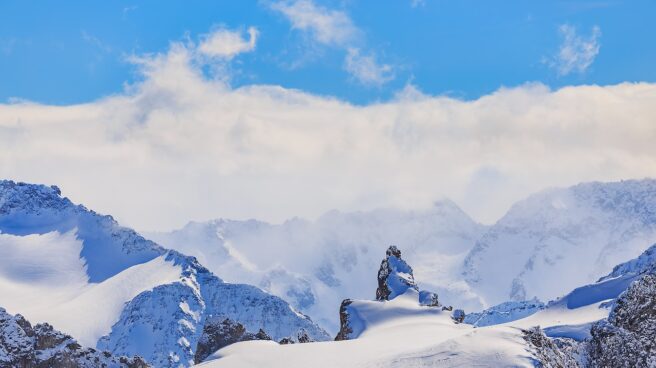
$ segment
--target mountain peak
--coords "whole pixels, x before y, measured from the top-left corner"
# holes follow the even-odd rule
[[[6,215],[20,211],[29,213],[34,212],[39,212],[45,209],[60,210],[77,207],[66,197],[61,197],[61,190],[56,186],[49,186],[37,184],[31,184],[9,180],[0,180],[0,214]]]
[[[391,245],[386,251],[386,256],[381,263],[378,273],[378,287],[376,291],[376,300],[389,300],[404,293],[409,289],[419,290],[415,282],[412,269],[401,257],[401,251],[395,245]]]

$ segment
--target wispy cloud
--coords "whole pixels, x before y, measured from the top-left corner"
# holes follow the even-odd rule
[[[292,24],[292,28],[309,34],[317,43],[341,49],[345,52],[344,70],[356,80],[366,86],[379,86],[393,79],[393,66],[388,64],[379,64],[375,54],[370,51],[365,55],[361,55],[363,33],[345,12],[320,6],[309,0],[289,0],[273,2],[270,7],[284,15]]]
[[[394,78],[393,69],[389,64],[379,64],[374,55],[362,55],[359,49],[355,48],[348,48],[345,60],[345,70],[360,82],[365,85],[380,86]]]
[[[310,0],[299,0],[295,1],[285,1],[275,2],[271,4],[271,8],[283,14],[292,23],[292,28],[310,33],[318,42],[328,45],[345,46],[351,43],[360,31],[353,23],[349,16],[344,11],[334,10],[319,6]]]
[[[202,40],[198,47],[198,51],[206,56],[226,59],[229,60],[239,54],[252,51],[255,49],[258,36],[258,30],[251,26],[247,31],[249,38],[247,39],[243,38],[241,32],[220,28],[202,37]]]
[[[587,37],[578,34],[576,27],[566,24],[559,26],[559,31],[563,39],[558,53],[550,62],[551,66],[557,69],[559,75],[565,76],[574,72],[579,73],[584,73],[592,64],[599,53],[600,45],[601,29],[597,26],[593,27],[589,36]]]

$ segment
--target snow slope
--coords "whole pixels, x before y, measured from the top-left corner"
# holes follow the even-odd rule
[[[275,368],[312,367],[452,367],[477,366],[498,367],[502,366],[533,367],[533,358],[527,350],[520,330],[512,327],[502,326],[475,328],[466,324],[455,324],[447,311],[432,307],[418,306],[416,291],[410,288],[407,293],[389,301],[357,301],[358,317],[364,330],[357,339],[351,340],[291,345],[279,345],[270,342],[256,341],[238,343],[220,350],[199,366],[204,368],[241,367],[254,367],[258,366]]]
[[[229,318],[256,332],[261,328],[274,338],[295,337],[302,330],[315,340],[329,339],[328,335],[307,317],[297,312],[283,300],[252,286],[225,283],[192,258],[164,248],[119,225],[109,216],[101,216],[62,197],[58,188],[4,181],[0,182],[0,304],[13,314],[21,313],[34,322],[49,322],[56,328],[78,339],[82,344],[108,350],[118,355],[139,355],[158,367],[191,365],[197,342],[206,320],[211,316]]]
[[[547,190],[536,194],[514,205],[507,214],[488,230],[470,252],[465,261],[464,275],[466,280],[487,305],[493,305],[509,300],[521,301],[536,297],[542,300],[551,300],[578,286],[591,283],[609,272],[613,266],[637,256],[656,240],[656,180],[646,179],[607,183],[585,183],[568,188]]]
[[[528,345],[523,331],[539,325],[549,337],[567,338],[580,341],[590,338],[590,328],[597,322],[608,318],[614,299],[620,296],[638,276],[656,268],[653,257],[655,245],[636,259],[617,266],[611,274],[594,283],[577,288],[545,306],[535,301],[528,303],[506,303],[489,312],[476,316],[478,321],[490,322],[477,327],[464,323],[454,323],[450,312],[441,308],[421,306],[417,303],[418,291],[413,288],[405,288],[405,293],[390,300],[367,301],[355,299],[348,304],[347,316],[342,323],[350,328],[349,340],[284,346],[262,341],[238,343],[219,350],[199,366],[207,368],[233,368],[259,366],[292,368],[297,367],[466,367],[497,367],[501,366],[532,367],[540,363],[537,348]],[[524,317],[506,323],[492,324],[502,321],[506,312],[512,315],[523,313]],[[644,307],[646,301],[639,299],[639,305]]]
[[[254,220],[244,221],[218,220],[202,223],[191,222],[183,228],[170,233],[148,234],[149,237],[166,246],[194,256],[214,272],[229,282],[244,282],[257,285],[287,300],[297,309],[310,316],[333,333],[337,331],[336,313],[342,300],[347,297],[371,299],[376,288],[376,280],[369,277],[370,270],[379,268],[381,255],[391,243],[403,246],[404,256],[413,266],[415,276],[422,281],[419,287],[437,292],[444,303],[461,305],[469,309],[479,309],[483,306],[460,278],[462,260],[486,228],[472,220],[450,200],[436,202],[430,210],[420,211],[378,210],[366,212],[344,213],[332,211],[313,222],[294,218],[278,226]]]

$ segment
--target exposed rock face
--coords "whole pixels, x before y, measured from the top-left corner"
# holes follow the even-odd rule
[[[242,324],[226,318],[219,318],[211,317],[206,322],[202,334],[198,342],[194,358],[195,365],[199,363],[216,351],[231,344],[242,341],[259,340],[272,340],[261,328],[256,334],[248,332]]]
[[[390,300],[411,288],[419,291],[415,282],[412,269],[401,257],[401,252],[396,246],[392,245],[387,249],[385,258],[382,262],[378,274],[378,287],[376,291],[376,300]]]
[[[202,362],[207,356],[220,349],[231,344],[242,341],[259,340],[271,340],[270,336],[261,329],[255,334],[248,332],[242,324],[231,320],[227,318],[223,319],[219,318],[209,318],[206,322],[200,339],[199,340],[194,358],[196,364]]]
[[[137,356],[130,358],[122,356],[117,358],[107,351],[101,352],[91,348],[84,348],[73,338],[56,330],[48,324],[38,324],[33,326],[20,314],[13,316],[7,313],[4,309],[0,307],[0,367],[29,368],[90,368],[94,367],[121,368],[145,368],[150,366],[143,359]]]
[[[539,327],[534,327],[527,330],[523,330],[524,338],[533,351],[539,362],[537,366],[559,368],[579,368],[581,366],[575,357],[576,346],[572,345],[568,342],[548,338]]]
[[[314,342],[314,340],[308,335],[306,331],[302,330],[298,332],[297,337],[297,341],[300,343],[307,343]]]
[[[352,303],[352,299],[346,299],[341,302],[339,313],[340,321],[340,329],[336,337],[335,336],[335,341],[348,340],[353,330],[349,322],[349,315],[348,308]]]
[[[599,322],[592,327],[591,333],[592,337],[589,343],[588,352],[591,366],[606,367],[656,367],[656,274],[647,274],[630,285],[628,290],[619,297],[607,321]]]

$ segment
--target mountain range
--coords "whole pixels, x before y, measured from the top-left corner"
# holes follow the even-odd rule
[[[656,180],[646,179],[604,183],[583,183],[572,187],[550,189],[534,194],[512,206],[504,216],[489,227],[474,221],[451,200],[437,201],[429,210],[405,211],[389,209],[349,213],[330,211],[313,222],[296,218],[280,224],[271,224],[255,220],[239,221],[222,219],[205,222],[192,222],[181,229],[166,233],[147,234],[150,238],[168,247],[196,257],[211,270],[229,281],[250,283],[281,297],[335,334],[337,327],[334,312],[344,298],[368,299],[375,282],[366,276],[366,271],[377,267],[378,255],[390,244],[402,245],[406,259],[413,265],[421,286],[437,292],[441,299],[470,311],[479,311],[506,301],[551,300],[563,295],[577,286],[593,282],[611,270],[614,265],[637,256],[656,241]]]
[[[193,222],[176,231],[143,235],[62,196],[58,187],[0,181],[0,308],[1,362],[26,359],[33,364],[51,364],[55,358],[79,366],[95,359],[106,366],[127,367],[149,364],[156,367],[187,367],[209,358],[209,365],[278,358],[293,352],[289,361],[307,364],[307,359],[321,359],[321,365],[346,364],[359,352],[333,359],[328,356],[363,349],[376,357],[362,356],[362,363],[389,366],[445,361],[455,364],[472,364],[478,360],[519,365],[533,360],[567,362],[586,351],[590,359],[613,360],[602,351],[590,354],[593,344],[620,349],[622,338],[647,350],[652,347],[643,340],[648,331],[634,328],[624,315],[640,308],[620,296],[626,291],[632,299],[650,298],[651,280],[643,276],[654,272],[656,234],[656,180],[646,179],[607,183],[584,183],[571,187],[545,190],[515,204],[500,220],[490,226],[477,223],[450,200],[436,201],[430,209],[417,211],[387,209],[348,213],[330,211],[313,222],[296,218],[277,225],[254,220]],[[344,332],[345,315],[359,316],[352,323],[359,326],[357,336]],[[339,332],[346,345],[307,343],[331,340]],[[468,340],[489,345],[487,351],[464,346]],[[424,341],[436,331],[445,331],[442,340]],[[461,360],[448,358],[448,351],[459,351]],[[495,360],[494,349],[504,352]],[[410,287],[395,291],[398,284]],[[47,335],[48,345],[39,343]],[[378,279],[371,275],[378,268]]]

